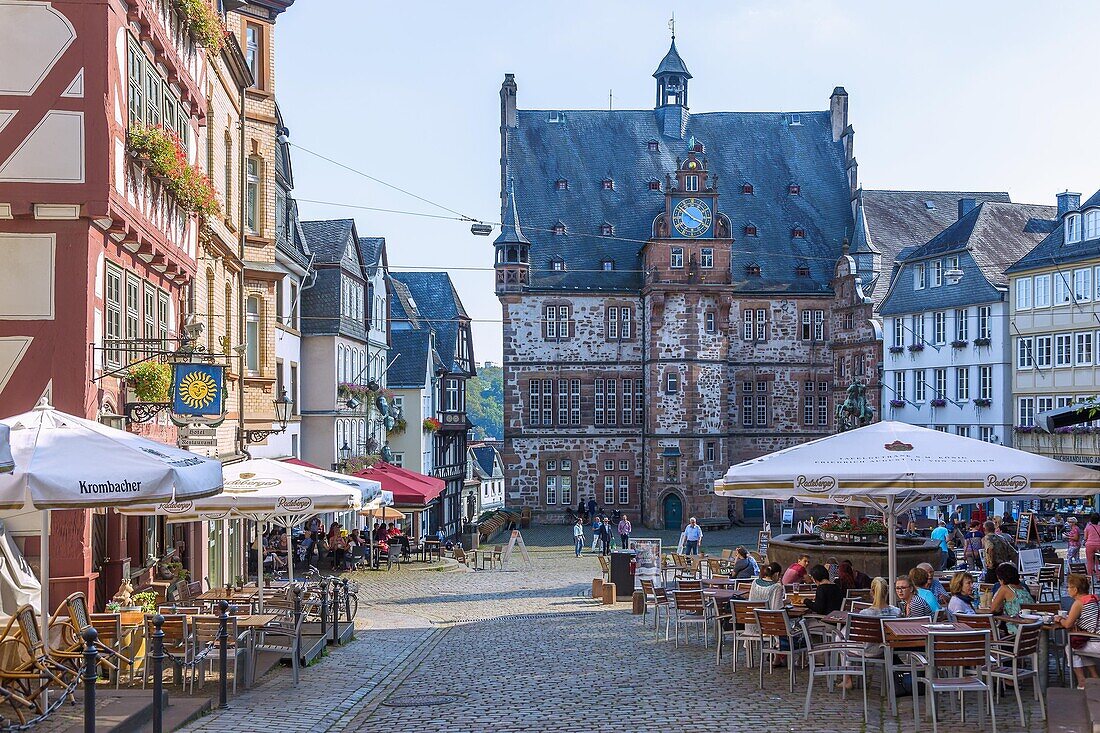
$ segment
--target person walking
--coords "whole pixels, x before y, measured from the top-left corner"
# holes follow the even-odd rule
[[[583,524],[580,515],[578,515],[573,528],[573,534],[575,549],[575,556],[580,558],[585,542]]]
[[[1083,531],[1083,541],[1085,552],[1085,560],[1089,577],[1096,577],[1096,562],[1095,555],[1100,549],[1100,513],[1094,512],[1090,514],[1089,522],[1085,527]]]
[[[611,554],[612,531],[610,519],[603,516],[600,532],[601,554],[606,556]]]
[[[1081,533],[1078,524],[1078,520],[1076,516],[1071,516],[1066,520],[1064,536],[1067,542],[1067,561],[1070,563],[1079,562],[1079,556],[1081,548]]]
[[[948,542],[950,535],[945,519],[938,519],[937,527],[932,530],[930,539],[939,543],[941,557],[937,568],[941,570],[947,567],[948,560],[951,550]]]
[[[690,517],[688,525],[684,528],[685,554],[690,555],[694,555],[699,554],[701,550],[702,530],[695,517]]]
[[[623,513],[617,527],[620,541],[620,548],[625,550],[628,549],[630,536],[632,530],[632,526],[627,516]]]
[[[591,515],[592,517],[592,540],[591,551],[596,553],[602,526],[601,518],[593,511]]]
[[[594,522],[596,518],[596,514],[597,506],[594,496],[589,498],[587,505],[587,515],[589,520]]]

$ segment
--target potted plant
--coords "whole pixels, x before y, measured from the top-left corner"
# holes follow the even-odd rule
[[[956,339],[951,342],[951,346],[956,349],[961,349],[966,347],[969,341],[960,339]]]
[[[173,0],[173,5],[179,14],[183,26],[195,42],[207,49],[210,55],[217,55],[224,48],[227,31],[223,24],[220,16],[211,6],[207,0]]]
[[[981,408],[991,406],[992,400],[988,398],[977,398],[973,400],[973,404],[977,407]]]
[[[989,346],[991,342],[991,339],[987,337],[974,338],[974,346],[979,347]]]
[[[944,407],[946,404],[946,400],[943,398],[934,398],[930,400],[930,405],[935,408]]]
[[[120,603],[112,600],[113,601],[108,601],[105,605],[105,609],[107,613],[118,613],[121,611],[122,607]]]
[[[905,407],[906,403],[905,399],[891,399],[889,402],[890,406],[894,408],[901,408]]]
[[[130,366],[125,373],[126,384],[134,393],[140,402],[155,403],[167,403],[169,399],[169,393],[171,385],[171,367],[167,363],[151,360],[147,360]]]
[[[159,565],[160,571],[164,580],[175,580],[186,581],[189,576],[189,572],[178,559],[174,558],[162,561]]]
[[[144,167],[150,176],[162,182],[167,190],[175,199],[178,206],[186,212],[197,214],[204,218],[210,218],[220,214],[220,209],[212,183],[202,170],[188,162],[187,154],[179,138],[175,133],[158,126],[137,125],[129,129],[127,136],[127,146],[129,154]]]
[[[157,593],[153,590],[139,592],[134,594],[131,599],[134,606],[147,614],[151,614],[157,612]]]
[[[428,432],[434,433],[441,429],[442,423],[437,419],[432,417],[424,418],[423,425],[423,429]]]
[[[924,349],[924,344],[920,343],[915,343],[908,346],[908,350],[913,353],[922,352]]]
[[[1030,426],[1018,425],[1014,427],[1014,432],[1018,434],[1030,434],[1037,431],[1036,426]]]
[[[901,354],[905,350],[903,346],[891,346],[889,350],[891,354]]]

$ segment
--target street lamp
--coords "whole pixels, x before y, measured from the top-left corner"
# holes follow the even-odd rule
[[[288,424],[290,413],[290,409],[293,402],[289,398],[286,390],[284,388],[279,395],[278,399],[274,400],[275,414],[282,431],[286,430]]]
[[[288,426],[290,415],[290,408],[293,402],[288,396],[287,391],[282,389],[278,398],[273,401],[277,421],[280,427],[276,429],[243,430],[238,426],[238,437],[240,441],[247,445],[261,442],[271,435],[284,433]]]

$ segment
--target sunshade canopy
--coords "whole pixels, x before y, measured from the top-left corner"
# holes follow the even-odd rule
[[[409,471],[380,461],[371,467],[354,475],[358,477],[375,479],[381,483],[383,488],[392,493],[394,505],[404,508],[423,508],[436,499],[444,490],[446,485],[443,480]]]
[[[823,438],[734,465],[715,485],[715,492],[722,496],[786,500],[792,498],[815,503],[882,505],[892,498],[894,505],[951,504],[993,498],[1016,500],[1038,497],[1076,497],[1100,493],[1100,472],[1007,447],[889,420]]]
[[[10,445],[15,467],[11,473],[0,475],[0,509],[14,509],[32,506],[39,509],[97,507],[103,506],[116,507],[138,503],[188,501],[216,494],[222,487],[222,466],[219,462],[92,421],[59,412],[43,402],[32,411],[1,421],[10,430]]]
[[[296,523],[309,516],[326,512],[358,511],[364,503],[374,500],[381,492],[379,482],[270,459],[253,459],[224,467],[225,486],[222,494],[195,501],[179,501],[121,507],[120,512],[127,514],[152,514],[170,517],[173,521],[216,520],[230,515],[261,521],[274,521],[287,525]]]

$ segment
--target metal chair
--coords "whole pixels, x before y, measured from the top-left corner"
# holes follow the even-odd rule
[[[1061,583],[1060,578],[1061,565],[1043,565],[1038,572],[1037,579],[1037,583],[1039,587],[1039,595],[1035,598],[1041,602],[1045,600],[1048,595],[1052,601],[1058,601],[1060,597],[1059,591]]]
[[[1045,700],[1039,686],[1039,665],[1047,661],[1039,659],[1039,644],[1040,636],[1043,632],[1041,621],[1029,624],[1019,624],[1011,642],[1011,647],[1003,646],[992,646],[990,650],[994,664],[990,669],[990,676],[995,680],[1012,681],[1020,716],[1021,725],[1025,724],[1024,712],[1020,687],[1024,679],[1031,679],[1035,697],[1039,701],[1043,720],[1046,720]],[[1022,665],[1030,660],[1030,667]]]
[[[663,588],[657,588],[652,580],[646,579],[641,579],[640,582],[645,601],[643,609],[643,625],[647,624],[647,619],[649,608],[652,607],[654,611],[655,621],[655,629],[659,627],[660,615],[661,609],[664,608],[667,617],[670,603],[668,597],[665,593]]]
[[[199,660],[202,653],[206,655],[191,674],[190,694],[194,693],[195,676],[198,676],[200,689],[204,686],[207,666],[212,672],[215,664],[220,664],[220,616],[196,616],[191,619],[193,644],[192,659]],[[246,630],[243,634],[238,631],[238,617],[230,616],[227,621],[227,663],[232,664],[232,690],[236,695],[238,675],[238,664],[241,657],[245,655],[246,649],[242,644],[248,637],[250,632]]]
[[[755,610],[765,608],[765,601],[735,600],[731,602],[735,629],[733,637],[734,648],[733,659],[733,671],[737,672],[737,665],[738,645],[744,645],[747,665],[751,669],[754,659],[752,646],[760,643],[760,636],[756,624]],[[721,656],[721,647],[718,652]]]
[[[162,615],[163,621],[161,629],[163,633],[163,648],[170,661],[178,666],[186,668],[192,660],[191,630],[187,615],[182,614],[172,615]],[[150,662],[153,652],[153,635],[156,630],[151,616],[145,616],[145,652],[142,663],[143,681],[143,690],[146,686],[151,671]],[[182,684],[186,685],[186,678],[181,677]]]
[[[775,610],[753,609],[759,631],[759,641],[761,649],[761,662],[759,672],[759,688],[763,690],[763,661],[766,656],[769,662],[769,671],[774,671],[774,661],[776,657],[786,658],[789,669],[789,690],[794,692],[794,664],[797,657],[805,654],[805,640],[800,629],[793,627],[785,609]],[[784,640],[787,644],[787,649],[781,648]]]
[[[956,614],[955,618],[957,622],[962,623],[973,629],[980,630],[989,631],[991,636],[991,643],[997,642],[999,631],[999,625],[992,614]]]
[[[808,719],[815,678],[824,677],[830,681],[837,676],[858,677],[862,679],[863,710],[865,723],[868,717],[866,674],[866,657],[863,644],[854,642],[844,642],[814,643],[806,619],[802,618],[799,623],[803,637],[806,641],[805,655],[809,663],[809,674],[804,711],[804,718]],[[858,666],[850,663],[852,659],[859,659]],[[819,657],[824,657],[824,661],[819,661]]]
[[[888,697],[891,707],[891,712],[896,716],[897,712],[893,684],[893,653],[886,647],[882,623],[882,617],[861,615],[857,612],[851,612],[848,617],[844,630],[844,641],[861,645],[861,654],[865,665],[881,665],[884,671],[881,689]]]
[[[301,628],[306,615],[302,613],[296,618],[281,618],[270,624],[255,630],[253,639],[251,659],[251,678],[255,683],[258,656],[262,652],[277,653],[289,657],[292,665],[294,686],[298,686],[299,680],[300,650]],[[276,644],[273,639],[282,642]]]
[[[990,633],[985,631],[949,632],[931,631],[928,636],[925,654],[926,663],[924,677],[914,681],[914,686],[921,683],[926,689],[933,722],[933,733],[938,733],[938,715],[935,695],[944,692],[965,698],[965,692],[972,691],[983,693],[990,711],[993,733],[996,733],[996,714],[994,704],[990,657]],[[960,705],[961,722],[965,723],[965,702]],[[915,697],[913,706],[918,707]],[[984,725],[984,705],[982,715]]]
[[[702,590],[678,590],[672,594],[673,608],[675,613],[674,620],[674,639],[678,647],[679,629],[681,625],[686,627],[692,625],[701,625],[705,649],[709,646],[708,628],[711,618],[705,606]]]

